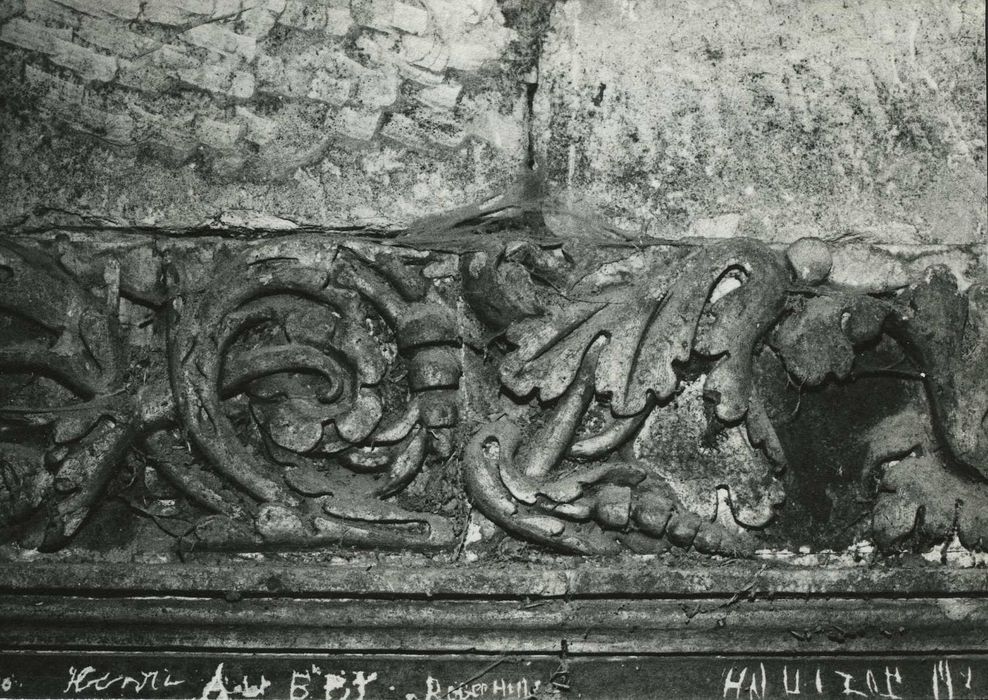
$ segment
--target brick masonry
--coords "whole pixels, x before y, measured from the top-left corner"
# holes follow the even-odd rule
[[[111,0],[4,0],[0,14],[0,77],[4,90],[3,158],[9,175],[0,186],[0,223],[12,224],[50,208],[125,224],[188,228],[212,220],[231,209],[250,210],[314,226],[402,227],[420,216],[492,198],[514,183],[528,159],[526,80],[532,68],[517,57],[526,53],[528,39],[510,27],[494,0],[431,0],[422,3],[387,0],[266,0],[248,3],[237,0]]]

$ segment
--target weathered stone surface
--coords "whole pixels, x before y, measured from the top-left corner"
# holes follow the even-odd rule
[[[646,3],[606,0],[0,0],[0,508],[0,648],[0,696],[118,695],[131,684],[163,696],[366,696],[486,696],[683,697],[815,691],[817,695],[984,697],[986,646],[988,513],[988,288],[985,283],[984,77],[983,5],[765,0]],[[53,646],[101,652],[46,655]]]
[[[399,228],[424,215],[485,201],[509,189],[528,160],[526,79],[532,66],[531,35],[513,30],[495,2],[338,2],[304,3],[273,0],[245,7],[238,1],[173,0],[153,3],[32,0],[0,15],[0,83],[4,88],[2,139],[6,176],[0,188],[0,223],[13,223],[39,209],[56,209],[123,223],[179,228],[198,226],[236,208],[312,225]],[[52,84],[75,95],[69,103],[52,95]]]
[[[986,213],[985,142],[985,5],[972,0],[939,4],[877,0],[852,4],[833,2],[687,2],[649,3],[576,0],[555,5],[542,54],[533,131],[539,162],[559,211],[550,223],[560,234],[592,228],[598,211],[607,223],[638,233],[665,237],[742,235],[787,242],[807,236],[905,244],[983,241]]]

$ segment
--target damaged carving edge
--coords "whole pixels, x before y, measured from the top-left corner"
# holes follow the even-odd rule
[[[0,242],[0,551],[5,561],[180,561],[188,557],[303,556],[309,562],[360,556],[424,557],[442,566],[479,561],[553,562],[576,555],[672,564],[797,549],[808,536],[815,556],[828,551],[837,564],[853,542],[872,542],[879,563],[957,540],[973,557],[988,545],[988,287],[980,282],[963,289],[949,269],[933,266],[907,286],[858,288],[832,281],[834,258],[826,242],[807,238],[780,249],[746,239],[643,245],[539,244],[520,236],[483,238],[462,253],[315,235],[251,240],[124,238],[111,247],[82,236]],[[822,468],[828,452],[810,449],[825,409],[856,401],[862,388],[891,397],[844,437],[838,474]]]

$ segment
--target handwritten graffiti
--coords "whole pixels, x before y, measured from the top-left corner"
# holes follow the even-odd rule
[[[105,672],[101,674],[94,666],[88,666],[78,669],[72,665],[68,672],[68,682],[62,692],[65,695],[73,694],[91,696],[95,692],[115,691],[139,696],[146,691],[157,691],[181,685],[186,681],[173,679],[167,669],[121,673]]]
[[[799,696],[855,698],[877,698],[885,700],[903,700],[907,697],[932,697],[936,700],[958,700],[977,697],[974,684],[975,674],[971,665],[943,659],[934,662],[930,679],[924,678],[920,670],[915,667],[908,672],[899,665],[889,664],[874,667],[806,666],[786,664],[769,672],[765,663],[729,666],[723,673],[722,698],[734,700],[760,700],[764,698]]]
[[[157,657],[148,653],[0,652],[0,699],[34,700],[58,698],[81,700],[361,700],[521,700],[559,695],[559,658],[545,655],[507,656],[491,669],[488,657],[454,654],[427,658],[417,654],[350,654],[322,655],[250,653],[221,655],[172,653]],[[566,687],[575,698],[649,698],[653,697],[718,698],[722,700],[810,700],[828,698],[839,700],[973,700],[988,697],[988,654],[897,655],[865,655],[764,657],[648,656],[571,657],[567,660]]]

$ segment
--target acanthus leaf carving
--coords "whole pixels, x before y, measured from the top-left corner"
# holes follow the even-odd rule
[[[735,240],[702,247],[670,258],[652,251],[635,255],[635,278],[630,282],[612,264],[581,272],[567,289],[538,292],[540,312],[533,309],[523,315],[510,290],[466,293],[467,298],[485,298],[484,314],[490,318],[514,318],[504,334],[512,346],[500,366],[503,385],[522,397],[537,391],[542,403],[556,403],[550,419],[530,437],[530,446],[519,448],[503,429],[487,431],[489,440],[504,434],[508,458],[501,457],[500,476],[505,492],[491,479],[483,480],[492,490],[488,499],[503,502],[491,512],[501,516],[524,499],[512,486],[511,470],[520,470],[530,477],[542,477],[557,469],[567,469],[563,458],[606,459],[636,434],[654,410],[661,411],[681,386],[681,369],[699,355],[709,364],[702,391],[714,408],[713,416],[698,419],[725,427],[744,420],[754,406],[748,429],[777,461],[783,457],[770,422],[765,419],[753,381],[752,354],[784,308],[790,278],[780,257],[754,241]],[[734,517],[756,527],[767,524],[783,497],[775,463],[763,458],[742,469],[696,475],[692,480],[732,489],[731,505]],[[739,539],[721,524],[699,518],[673,493],[667,493],[662,506],[675,512],[672,538],[689,546],[702,526],[718,532],[700,539],[711,550],[737,551]],[[661,455],[653,455],[660,463],[632,465],[638,480],[621,486],[628,489],[627,517],[615,520],[605,517],[603,524],[621,523],[626,530],[637,512],[647,522],[655,519],[641,504],[631,505],[631,494],[656,488],[669,492]],[[572,534],[559,523],[561,534],[554,539],[543,534],[549,515],[513,519],[534,524],[528,537],[573,551],[597,552],[615,548],[615,538]],[[594,398],[604,400],[605,425],[594,433],[573,438]],[[482,288],[510,278],[500,273],[496,258],[492,270],[467,265],[467,285]],[[544,512],[582,517],[585,509],[542,503]],[[511,307],[499,315],[489,308],[491,299],[507,300]],[[614,489],[600,489],[589,479],[579,497],[599,489],[613,498]],[[467,472],[491,468],[470,458],[464,465]],[[467,480],[477,492],[482,482]]]
[[[984,547],[986,499],[985,285],[960,291],[951,273],[934,267],[909,288],[863,294],[829,282],[832,259],[820,241],[799,241],[783,252],[745,239],[597,249],[508,241],[445,259],[437,278],[424,273],[434,254],[372,243],[299,237],[219,244],[213,254],[182,245],[121,260],[161,259],[153,294],[141,292],[128,272],[127,299],[136,299],[167,332],[140,371],[130,369],[132,346],[119,326],[121,262],[104,257],[85,274],[85,256],[72,256],[73,277],[58,256],[9,242],[0,243],[0,367],[12,392],[0,400],[0,522],[4,538],[50,551],[67,545],[95,509],[128,479],[123,464],[143,461],[188,501],[195,520],[177,542],[180,549],[252,550],[348,547],[452,552],[462,540],[469,504],[511,536],[570,555],[660,552],[672,545],[734,556],[747,554],[784,505],[789,457],[779,426],[786,420],[769,385],[781,376],[797,395],[858,380],[861,353],[880,346],[898,360],[890,371],[927,388],[926,428],[868,432],[869,456],[861,466],[861,492],[874,501],[871,533],[884,551],[957,534],[967,547]]]
[[[107,299],[98,299],[44,253],[0,239],[0,310],[16,318],[20,331],[11,342],[0,342],[0,371],[33,373],[53,380],[64,389],[65,405],[44,407],[5,405],[0,409],[0,417],[9,422],[48,432],[55,446],[45,452],[45,474],[36,458],[25,459],[25,447],[16,448],[9,462],[4,457],[4,488],[11,490],[11,484],[21,484],[24,492],[4,496],[12,508],[0,512],[0,527],[22,519],[43,504],[46,517],[32,521],[24,540],[44,550],[57,550],[74,536],[102,495],[109,480],[139,427],[140,419],[134,400],[125,389],[125,359],[115,315],[117,299],[111,285]]]

